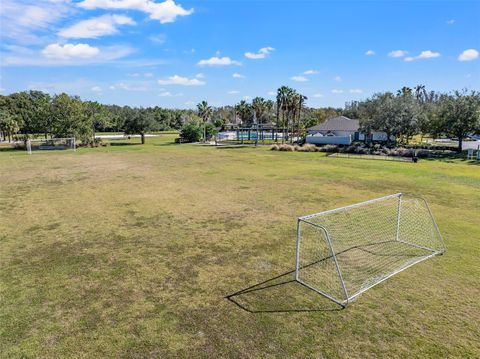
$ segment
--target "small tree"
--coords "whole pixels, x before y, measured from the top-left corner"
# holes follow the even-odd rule
[[[442,129],[444,133],[458,137],[458,151],[462,150],[463,139],[470,133],[477,131],[480,131],[480,93],[475,91],[469,93],[465,90],[461,91],[457,91],[452,95],[445,95],[441,97],[438,110],[436,127]]]
[[[95,142],[95,133],[98,128],[104,128],[110,125],[111,120],[103,106],[97,102],[87,101],[83,103],[83,110],[85,115],[88,119],[92,126],[92,133],[93,131],[92,138]]]
[[[125,134],[139,134],[141,137],[141,143],[145,145],[145,136],[146,132],[152,130],[153,126],[154,126],[154,122],[153,118],[151,114],[141,109],[134,109],[131,115],[125,122],[124,126],[124,130]]]
[[[193,122],[188,122],[183,125],[180,132],[180,138],[185,142],[198,142],[200,139],[202,135],[202,129],[197,123]]]
[[[421,116],[421,108],[418,102],[412,94],[411,88],[403,88],[397,95],[395,99],[397,106],[397,112],[396,131],[402,140],[406,143],[419,131],[419,119]]]
[[[79,97],[73,96],[72,97],[64,93],[53,96],[51,108],[51,132],[54,137],[68,137],[73,136],[79,139],[84,143],[88,143],[91,139],[92,133],[92,128],[90,120],[83,111],[83,104]]]
[[[18,116],[11,115],[9,112],[2,110],[0,113],[0,131],[3,135],[5,140],[7,136],[10,143],[13,137],[12,136],[19,132],[22,123],[22,119]]]
[[[212,107],[208,105],[207,101],[202,101],[201,103],[197,104],[198,115],[201,117],[204,123],[204,136],[203,140],[205,143],[207,132],[206,125],[213,113],[213,111]]]
[[[208,123],[207,123],[205,127],[206,131],[206,139],[209,140],[213,137],[215,137],[218,133],[218,129],[214,124]]]

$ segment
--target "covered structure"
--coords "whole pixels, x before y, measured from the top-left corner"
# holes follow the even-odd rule
[[[277,127],[274,123],[270,123],[260,124],[254,124],[247,126],[240,124],[228,124],[224,125],[225,131],[220,132],[218,135],[218,140],[252,141],[257,141],[272,140],[276,141],[283,138],[283,128]]]

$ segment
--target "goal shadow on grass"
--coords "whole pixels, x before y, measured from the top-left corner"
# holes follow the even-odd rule
[[[314,312],[341,311],[343,307],[322,296],[295,280],[295,270],[292,270],[229,295],[225,298],[240,308],[251,313],[278,313],[301,312]]]

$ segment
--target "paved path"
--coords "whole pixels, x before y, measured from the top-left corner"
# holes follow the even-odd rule
[[[95,135],[95,138],[114,139],[123,139],[129,137],[140,137],[140,135],[129,135],[119,134],[116,134],[112,135]],[[159,135],[150,134],[146,134],[145,137],[156,137]]]

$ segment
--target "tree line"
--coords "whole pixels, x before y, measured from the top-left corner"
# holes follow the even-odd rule
[[[35,137],[53,138],[66,137],[75,137],[84,144],[92,144],[95,140],[96,131],[111,132],[123,132],[127,134],[140,134],[144,143],[145,132],[152,131],[178,130],[187,122],[199,120],[196,112],[192,110],[185,110],[169,109],[158,107],[137,108],[128,106],[107,105],[92,101],[83,101],[77,96],[73,96],[63,93],[53,96],[40,91],[24,91],[0,97],[0,136],[5,140],[20,139],[24,140]]]
[[[386,132],[389,143],[393,141],[407,143],[416,135],[437,137],[443,135],[458,138],[460,150],[465,138],[471,133],[480,132],[480,92],[466,90],[444,93],[426,90],[425,86],[420,85],[413,88],[404,87],[395,93],[387,92],[377,93],[365,100],[349,102],[342,108],[313,108],[306,106],[307,97],[290,87],[282,86],[277,90],[275,102],[258,96],[249,101],[243,100],[233,106],[212,107],[205,101],[200,102],[195,110],[166,109],[158,106],[142,108],[126,106],[107,105],[92,101],[83,101],[77,96],[73,96],[63,93],[53,96],[40,91],[24,91],[0,97],[0,135],[4,140],[21,139],[25,140],[34,137],[75,137],[84,144],[94,143],[96,131],[111,132],[123,132],[127,134],[139,134],[144,144],[146,132],[172,130],[180,130],[183,137],[190,141],[206,140],[214,135],[227,124],[231,123],[254,128],[256,124],[272,124],[283,132],[283,141],[301,137],[305,133],[305,129],[333,117],[341,115],[360,120],[361,131],[367,135],[374,131]]]
[[[363,101],[355,101],[346,104],[343,114],[352,118],[360,119],[361,131],[367,135],[374,131],[381,131],[386,133],[388,142],[394,141],[407,144],[415,135],[430,136],[436,138],[442,135],[458,139],[458,149],[461,150],[463,140],[473,133],[480,133],[480,92],[463,90],[450,93],[441,93],[426,90],[425,86],[419,85],[414,88],[404,87],[395,93],[389,92],[377,93]]]
[[[200,103],[196,110],[184,109],[169,109],[156,106],[147,108],[101,104],[94,101],[84,101],[79,97],[62,93],[53,95],[40,91],[33,90],[14,93],[6,96],[0,95],[0,138],[9,141],[41,137],[48,138],[74,137],[86,145],[95,143],[95,132],[123,132],[127,134],[139,134],[144,143],[146,133],[153,131],[183,130],[194,140],[212,136],[226,124],[239,122],[246,127],[252,125],[254,111],[260,123],[274,121],[279,126],[284,125],[287,129],[288,119],[292,112],[287,109],[287,97],[282,97],[282,102],[273,102],[257,96],[250,105],[246,100],[234,106],[210,107],[207,102]],[[315,109],[303,107],[302,112],[306,125],[313,125],[339,113],[340,109],[327,108]],[[277,105],[281,106],[281,117],[276,120],[275,113]],[[296,91],[290,89],[290,95]]]

